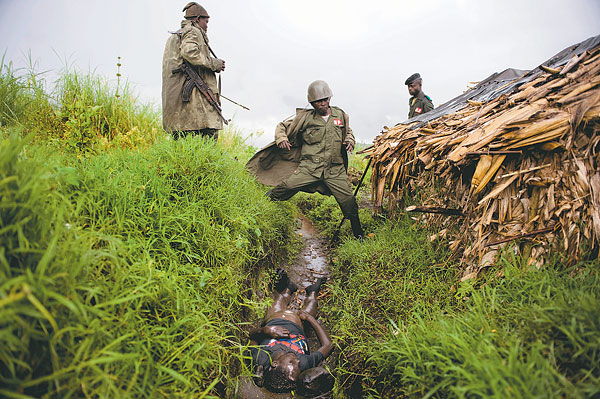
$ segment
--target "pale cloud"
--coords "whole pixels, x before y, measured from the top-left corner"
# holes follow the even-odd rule
[[[424,91],[439,105],[463,92],[470,81],[476,81],[509,67],[525,69],[534,67],[565,47],[600,33],[600,3],[596,0],[488,0],[440,0],[402,1],[314,0],[292,1],[270,0],[208,0],[199,2],[210,12],[209,37],[216,54],[227,61],[227,69],[222,77],[224,94],[250,107],[248,112],[226,102],[223,108],[227,117],[235,116],[235,123],[248,132],[258,130],[266,132],[256,142],[262,145],[270,140],[277,122],[293,113],[295,107],[307,106],[306,89],[311,80],[322,79],[328,81],[334,92],[333,104],[340,106],[350,114],[352,126],[360,141],[369,142],[386,126],[405,120],[408,112],[408,95],[404,81],[411,73],[420,72],[424,78]],[[186,1],[140,0],[77,1],[73,0],[0,0],[0,50],[6,49],[8,58],[21,64],[29,48],[42,69],[60,69],[64,63],[56,54],[85,70],[92,69],[114,80],[116,57],[122,56],[123,74],[137,89],[141,97],[159,105],[162,54],[169,32],[178,29]]]

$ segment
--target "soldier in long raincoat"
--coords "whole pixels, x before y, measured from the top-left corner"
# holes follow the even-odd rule
[[[225,61],[214,57],[211,53],[207,31],[209,16],[206,10],[194,1],[184,6],[185,18],[181,23],[181,28],[177,31],[172,33],[167,41],[163,57],[162,84],[162,96],[163,128],[175,138],[199,134],[217,139],[219,130],[223,129],[223,121],[217,112],[197,88],[192,90],[189,102],[183,102],[182,97],[182,90],[187,77],[186,73],[173,73],[182,63],[184,59],[190,63],[218,99],[219,94],[216,75],[225,69]]]

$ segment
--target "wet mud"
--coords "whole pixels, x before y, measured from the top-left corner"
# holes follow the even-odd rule
[[[289,308],[297,310],[301,309],[305,296],[305,288],[319,279],[325,277],[329,278],[327,242],[318,232],[308,218],[302,216],[295,231],[303,240],[304,247],[294,262],[285,268],[291,280],[299,286]],[[238,388],[232,397],[239,399],[286,399],[290,398],[301,399],[306,397],[291,393],[277,394],[255,385],[250,378],[240,377]],[[312,328],[304,326],[310,349],[315,350],[319,348],[320,344]],[[319,395],[318,398],[327,398],[331,395]],[[320,320],[321,321],[329,332],[326,321]],[[331,357],[323,363],[327,364]]]

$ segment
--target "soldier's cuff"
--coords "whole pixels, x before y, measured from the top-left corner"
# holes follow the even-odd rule
[[[212,62],[212,71],[217,72],[221,70],[223,61],[219,59],[213,59]]]

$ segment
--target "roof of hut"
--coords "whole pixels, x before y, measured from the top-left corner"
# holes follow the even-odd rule
[[[439,230],[432,240],[447,237],[451,248],[466,261],[465,277],[476,275],[477,271],[494,261],[498,249],[510,243],[533,263],[541,265],[551,250],[558,250],[570,261],[579,259],[590,250],[597,249],[600,237],[600,62],[600,35],[565,49],[529,72],[507,70],[489,77],[465,93],[429,112],[385,130],[369,149],[373,167],[372,178],[372,195],[376,207],[387,206],[392,213],[405,204],[404,198],[417,202],[405,211],[420,211],[420,220]]]

